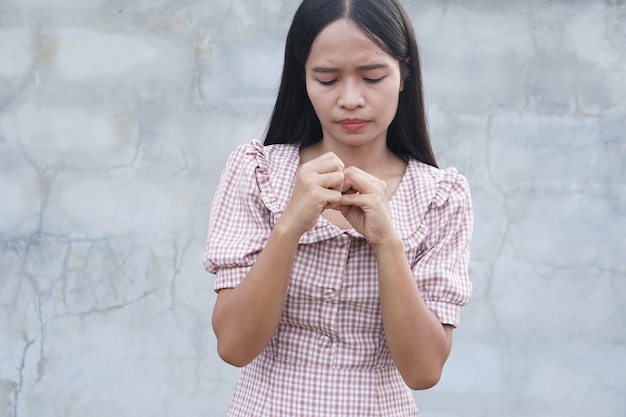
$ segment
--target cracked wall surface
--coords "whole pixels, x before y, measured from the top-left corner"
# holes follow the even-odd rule
[[[280,74],[283,43],[296,2],[283,0],[161,0],[139,1],[5,0],[0,3],[0,417],[59,417],[224,415],[239,371],[219,361],[210,324],[213,301],[213,277],[203,271],[201,262],[211,199],[227,156],[237,145],[262,136],[273,102]],[[466,307],[443,378],[437,387],[414,395],[424,415],[433,417],[470,416],[622,416],[626,405],[626,123],[626,3],[619,0],[563,1],[460,1],[404,0],[415,26],[422,53],[425,89],[433,143],[441,166],[456,166],[470,181],[476,214],[470,270],[475,289],[471,303]]]

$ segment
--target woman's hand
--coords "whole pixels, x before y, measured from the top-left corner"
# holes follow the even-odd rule
[[[300,235],[310,230],[315,224],[320,214],[327,208],[336,208],[341,202],[344,185],[344,164],[334,153],[329,152],[303,164],[300,168],[290,200],[281,218],[281,222],[288,229]]]
[[[299,171],[291,198],[280,221],[282,226],[299,236],[312,228],[323,211],[327,209],[335,209],[340,211],[349,223],[373,245],[397,238],[394,227],[389,214],[388,205],[387,187],[385,182],[354,166],[346,168],[340,158],[331,151],[303,164]]]
[[[397,237],[388,209],[388,202],[387,187],[385,182],[355,167],[351,166],[345,169],[341,199],[338,208],[343,215],[357,231],[361,234],[374,246]]]

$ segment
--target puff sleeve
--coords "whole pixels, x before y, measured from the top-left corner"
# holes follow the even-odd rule
[[[462,306],[468,303],[472,293],[472,287],[468,272],[470,245],[473,228],[473,212],[469,187],[467,180],[453,169],[448,169],[444,174],[439,183],[433,200],[426,214],[423,225],[427,230],[427,236],[424,242],[424,248],[418,256],[412,268],[421,294],[426,304],[435,314],[443,324],[458,326],[460,319],[460,311]]]
[[[271,230],[271,213],[264,203],[260,187],[267,185],[267,172],[261,146],[252,144],[238,146],[229,156],[214,197],[210,213],[209,228],[203,261],[205,269],[211,273],[216,274],[215,291],[225,288],[235,288],[250,270],[268,240]]]

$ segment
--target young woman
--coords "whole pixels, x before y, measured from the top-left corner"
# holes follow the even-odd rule
[[[296,13],[287,38],[282,81],[264,144],[254,141],[235,150],[228,161],[213,203],[204,263],[208,271],[217,275],[215,287],[218,294],[213,313],[213,326],[218,342],[218,353],[226,362],[243,368],[228,415],[233,417],[382,416],[418,416],[411,391],[435,386],[451,349],[452,330],[459,322],[459,309],[470,300],[471,286],[468,276],[469,247],[472,230],[472,209],[467,181],[453,169],[438,169],[430,146],[424,108],[418,50],[411,24],[403,7],[395,0],[305,0]]]

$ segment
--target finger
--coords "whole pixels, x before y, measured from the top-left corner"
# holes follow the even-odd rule
[[[385,192],[386,185],[385,182],[370,174],[358,168],[351,166],[344,170],[343,192],[346,193],[352,189],[353,190],[359,193],[365,194]]]
[[[337,157],[334,153],[328,152],[314,159],[309,161],[302,165],[301,169],[307,170],[311,170],[321,174],[330,172],[343,171],[345,167],[341,159]]]
[[[342,171],[333,171],[321,174],[311,169],[301,169],[298,175],[298,180],[296,186],[297,188],[300,183],[306,189],[310,191],[316,188],[332,189],[341,192],[343,188],[343,184],[344,176]]]
[[[320,186],[324,188],[329,189],[335,190],[341,192],[343,191],[344,176],[343,172],[339,171],[334,171],[336,172],[331,172],[318,175]]]
[[[359,207],[365,210],[370,209],[376,209],[376,207],[381,207],[386,205],[387,201],[386,196],[382,193],[363,193],[356,191],[358,192],[346,193],[342,193],[340,204],[344,206],[354,206]]]
[[[322,200],[326,202],[324,208],[337,208],[341,204],[342,196],[341,192],[337,190],[331,189],[321,190],[320,195]]]
[[[348,207],[353,206],[361,207],[365,205],[367,201],[362,194],[356,192],[351,193],[342,193],[342,196],[340,200],[340,205]]]

